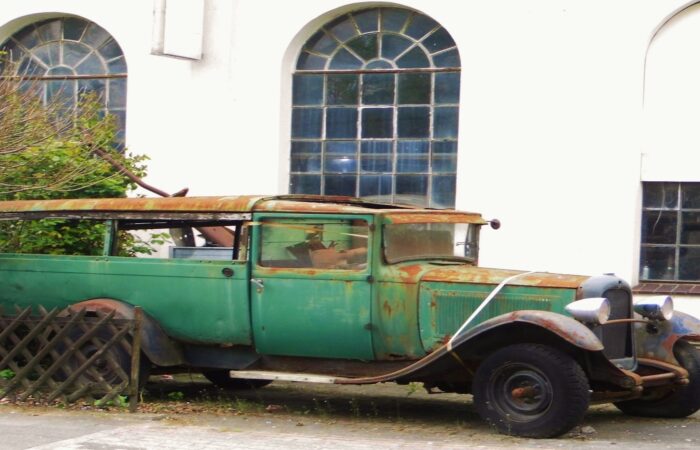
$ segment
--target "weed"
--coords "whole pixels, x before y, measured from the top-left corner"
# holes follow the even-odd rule
[[[180,401],[184,399],[184,393],[180,391],[172,391],[174,392],[170,392],[167,394],[167,398],[172,401]]]
[[[410,382],[407,387],[408,389],[407,396],[409,396],[413,394],[419,390],[423,385],[422,383],[418,382]]]
[[[9,380],[15,377],[15,375],[16,375],[14,371],[10,369],[4,369],[0,371],[0,379],[7,380]]]

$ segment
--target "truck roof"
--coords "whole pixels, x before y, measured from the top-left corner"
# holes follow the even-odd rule
[[[414,222],[416,215],[424,215],[428,222],[434,216],[457,216],[471,223],[485,223],[479,214],[449,210],[440,210],[368,201],[360,198],[339,196],[301,195],[280,195],[274,196],[248,195],[243,196],[176,197],[96,198],[4,201],[0,202],[0,220],[23,219],[48,217],[55,218],[132,218],[141,214],[149,216],[178,216],[215,214],[221,216],[246,218],[253,212],[281,212],[374,214],[378,213],[396,215],[396,222]]]

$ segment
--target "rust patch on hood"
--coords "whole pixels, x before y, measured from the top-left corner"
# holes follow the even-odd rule
[[[422,276],[421,281],[430,281],[435,282],[489,284],[496,285],[507,278],[525,271],[520,271],[485,268],[465,265],[465,266],[437,268],[430,270]],[[577,288],[590,276],[558,274],[543,272],[537,272],[516,278],[508,285],[523,286],[548,287],[549,288]]]

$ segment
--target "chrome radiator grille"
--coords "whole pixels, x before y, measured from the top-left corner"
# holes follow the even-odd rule
[[[631,323],[622,323],[618,324],[610,324],[597,327],[595,331],[605,347],[604,354],[610,359],[632,358],[634,356],[633,337],[633,329]],[[610,300],[611,312],[609,320],[623,319],[627,319],[632,317],[630,293],[623,289],[608,289],[602,295]]]

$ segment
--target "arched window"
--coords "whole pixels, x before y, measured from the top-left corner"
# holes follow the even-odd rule
[[[110,34],[98,25],[80,18],[66,17],[46,20],[26,26],[6,40],[0,47],[16,65],[16,76],[39,80],[43,86],[43,100],[49,102],[59,95],[70,105],[75,105],[81,93],[95,92],[104,103],[105,110],[116,117],[118,129],[117,141],[123,147],[126,103],[127,66],[122,50]]]
[[[416,12],[395,8],[372,8],[346,14],[326,24],[306,42],[298,59],[293,79],[293,100],[291,142],[290,193],[360,196],[377,200],[437,207],[453,207],[455,201],[460,73],[460,58],[455,42],[447,31],[431,18]]]

